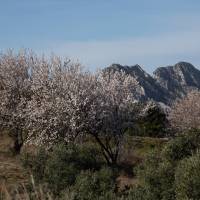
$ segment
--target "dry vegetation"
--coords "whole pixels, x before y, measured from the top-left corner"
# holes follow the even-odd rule
[[[24,184],[28,183],[29,177],[29,173],[22,167],[21,162],[19,156],[13,156],[12,147],[14,142],[12,138],[6,133],[2,133],[1,131],[0,136],[0,186],[1,194],[5,193],[5,191],[9,192],[19,184]]]

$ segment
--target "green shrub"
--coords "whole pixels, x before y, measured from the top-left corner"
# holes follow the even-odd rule
[[[190,199],[200,199],[200,155],[199,151],[196,155],[192,156],[181,161],[178,166],[176,170],[175,177],[176,194],[177,200]]]
[[[100,169],[100,168],[103,163],[103,159],[104,159],[101,154],[100,150],[95,147],[97,146],[92,145],[87,143],[87,144],[81,146],[77,146],[76,162],[76,163],[79,168],[79,169],[84,170],[91,169],[96,170]]]
[[[150,108],[147,112],[145,116],[143,116],[140,118],[138,120],[139,135],[141,136],[152,137],[164,137],[167,135],[167,131],[168,121],[166,115],[159,107],[155,106],[155,107]]]
[[[73,184],[74,184],[76,177],[77,174],[80,173],[76,166],[73,164],[68,164],[62,160],[56,159],[51,159],[53,160],[48,160],[48,162],[46,166],[45,177],[43,181],[48,183],[48,186],[53,193],[57,195],[63,190]]]
[[[162,157],[170,162],[175,162],[179,161],[184,158],[192,155],[192,153],[196,151],[197,147],[198,149],[200,145],[200,131],[196,130],[192,130],[194,131],[190,131],[185,135],[183,135],[172,140],[168,142],[168,143],[164,148],[162,152]]]
[[[127,196],[124,196],[124,199],[129,200],[147,200],[146,191],[144,187],[140,186],[136,186],[132,188],[129,190],[129,192]]]
[[[116,174],[109,168],[103,168],[100,170],[95,172],[89,171],[82,172],[81,174],[77,176],[75,184],[72,188],[71,186],[71,192],[74,194],[73,197],[74,200],[83,200],[108,199],[113,199],[113,195],[114,197],[115,195],[114,191],[116,186],[115,183]]]
[[[22,159],[24,166],[30,168],[33,175],[36,181],[40,183],[47,183],[49,188],[51,189],[54,194],[59,194],[63,190],[75,183],[76,177],[82,170],[99,170],[102,164],[101,155],[99,151],[92,146],[87,144],[88,145],[81,145],[81,146],[70,144],[69,145],[63,144],[59,144],[52,149],[52,151],[47,154],[43,149],[39,150],[36,155],[24,154]]]
[[[99,160],[100,154],[95,148],[89,145],[88,146],[62,145],[58,145],[58,146],[54,148],[52,153],[51,153],[46,165],[45,180],[49,185],[49,186],[53,191],[54,193],[58,193],[62,190],[74,184],[76,179],[76,177],[81,171],[82,170],[96,170],[100,168],[101,164],[101,160]]]
[[[138,170],[138,175],[142,188],[143,191],[145,195],[145,199],[149,199],[160,200],[160,199],[165,200],[173,200],[174,198],[174,186],[173,188],[174,180],[174,167],[171,163],[167,162],[163,162],[157,153],[153,152],[147,157],[145,161],[142,165]],[[133,194],[141,194],[137,192]]]
[[[175,173],[176,169],[180,162],[184,159],[189,159],[190,156],[194,154],[199,147],[200,143],[200,132],[197,130],[193,130],[184,135],[178,137],[168,142],[164,148],[161,153],[157,152],[150,153],[140,167],[137,174],[140,181],[141,188],[139,189],[132,190],[132,194],[141,196],[140,195],[142,189],[145,199],[149,199],[160,200],[160,199],[165,200],[171,200],[175,199],[175,189],[181,180],[175,183]],[[200,177],[200,172],[197,177]],[[137,197],[136,199],[142,199]],[[185,166],[186,167],[187,163]]]

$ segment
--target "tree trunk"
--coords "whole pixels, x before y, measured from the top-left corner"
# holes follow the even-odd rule
[[[104,144],[97,135],[90,134],[93,136],[94,136],[94,137],[101,148],[103,155],[106,160],[108,165],[113,165],[111,166],[117,165],[118,150],[116,153],[115,153],[109,150],[109,148],[105,145]]]
[[[13,146],[14,152],[14,154],[18,155],[19,154],[20,154],[22,146],[23,146],[23,142],[19,141],[19,139],[16,139],[14,142],[14,148]]]
[[[17,128],[18,129],[15,129],[13,137],[14,141],[13,149],[13,153],[16,155],[20,154],[22,146],[23,146],[23,139],[22,132],[21,130]]]

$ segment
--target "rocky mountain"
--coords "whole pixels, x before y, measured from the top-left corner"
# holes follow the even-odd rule
[[[200,71],[191,64],[186,62],[179,62],[173,66],[161,67],[157,68],[153,73],[153,76],[144,71],[139,65],[129,66],[124,66],[117,64],[113,64],[105,69],[106,70],[123,71],[128,74],[134,77],[138,81],[138,86],[137,90],[141,92],[139,92],[138,100],[144,101],[151,100],[169,105],[177,98],[179,98],[185,95],[190,91],[195,89],[200,89]]]
[[[163,67],[156,69],[154,73],[153,72],[154,78],[157,82],[159,84],[169,92],[170,96],[172,99],[176,99],[177,97],[181,97],[185,95],[189,91],[193,89],[200,89],[200,71],[193,66],[192,64],[184,62],[179,62],[173,66]]]

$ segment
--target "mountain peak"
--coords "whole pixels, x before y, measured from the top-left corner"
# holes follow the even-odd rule
[[[191,72],[195,70],[197,70],[191,63],[187,62],[184,62],[182,61],[177,63],[173,66],[159,67],[152,73],[156,76],[156,75],[168,72],[182,71],[186,71],[190,72],[191,70]]]
[[[197,69],[191,64],[187,62],[179,62],[173,66],[161,67],[160,67],[154,71],[154,77],[161,86],[169,91],[173,99],[184,96],[189,90],[194,89],[200,89],[200,71]]]
[[[136,64],[137,65],[130,66],[124,65],[124,66],[119,64],[115,64],[115,63],[106,68],[106,70],[122,71],[124,71],[126,73],[130,74],[134,75],[133,74],[143,75],[146,74],[144,75],[148,74],[142,69],[140,65]]]
[[[137,64],[129,67],[132,71],[139,71],[143,73],[147,73],[141,68],[141,66]]]
[[[195,68],[191,63],[182,61],[177,63],[173,66],[175,67],[182,68],[190,68],[194,69]]]
[[[114,63],[108,67],[106,68],[109,69],[118,70],[129,71],[133,71],[137,70],[145,72],[144,71],[140,66],[140,65],[137,64],[132,66],[123,65],[125,66],[118,64]]]

